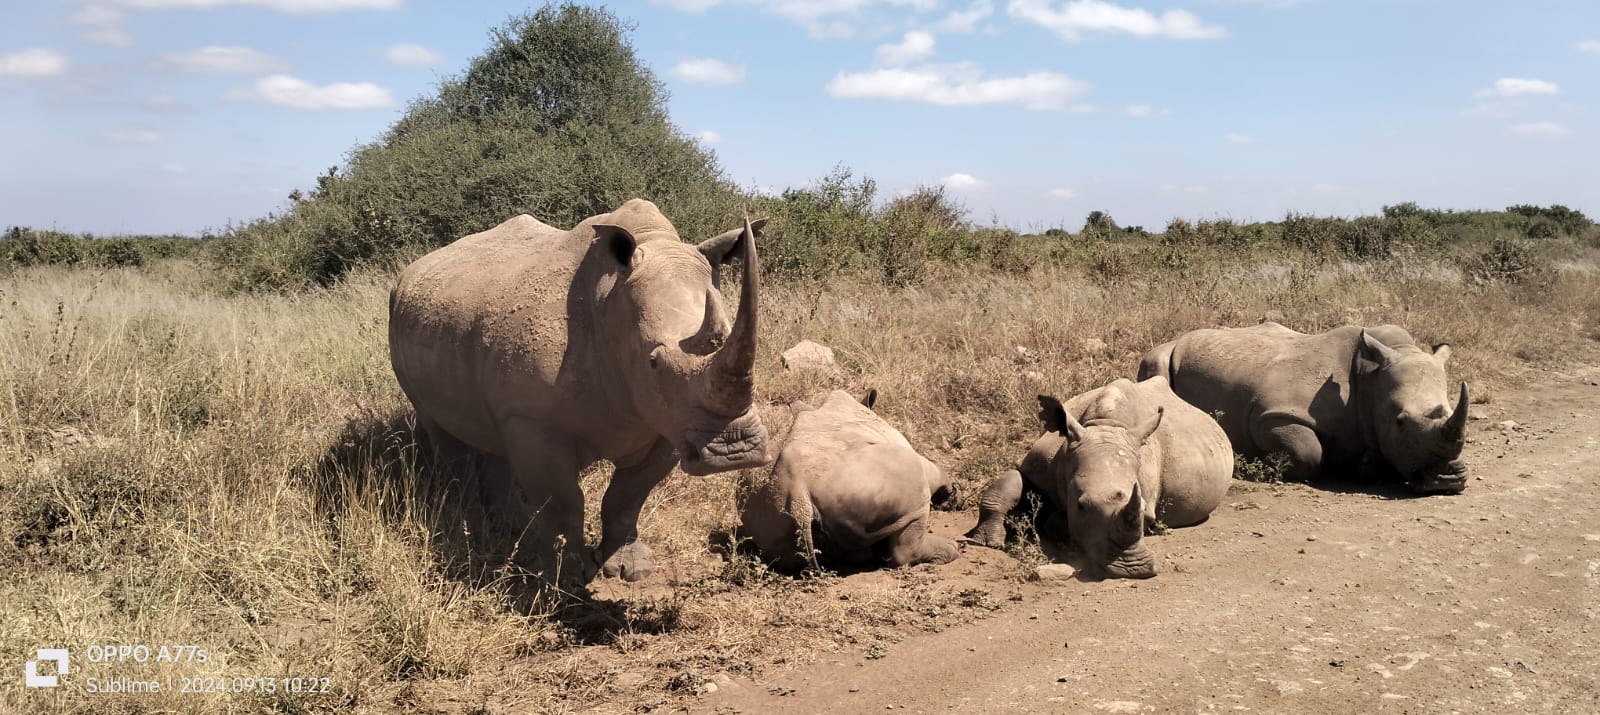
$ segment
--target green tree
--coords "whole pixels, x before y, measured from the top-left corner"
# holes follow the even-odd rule
[[[635,55],[627,41],[628,27],[608,10],[559,3],[514,18],[492,31],[489,46],[461,75],[444,80],[434,96],[418,99],[377,142],[354,149],[345,163],[319,178],[315,190],[296,199],[284,215],[245,226],[224,242],[220,259],[235,266],[236,282],[275,285],[333,281],[360,262],[387,260],[409,249],[436,247],[524,212],[561,227],[607,211],[636,196],[655,200],[690,241],[731,225],[741,206],[735,190],[723,177],[714,156],[677,130],[668,120],[665,90]]]

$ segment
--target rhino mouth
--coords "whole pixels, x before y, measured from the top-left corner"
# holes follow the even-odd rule
[[[1466,489],[1468,472],[1465,463],[1459,460],[1455,460],[1437,469],[1420,471],[1412,481],[1411,485],[1416,491],[1427,493],[1431,492],[1458,493]]]
[[[1114,559],[1100,567],[1106,578],[1132,579],[1146,579],[1156,576],[1155,561],[1153,555],[1141,542],[1119,554]]]
[[[681,456],[680,465],[683,471],[693,476],[703,476],[721,472],[762,466],[769,461],[767,450],[768,435],[764,425],[752,411],[716,428],[707,430],[689,429],[679,449]]]

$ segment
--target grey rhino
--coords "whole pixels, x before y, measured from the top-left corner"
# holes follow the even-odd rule
[[[1211,417],[1182,401],[1161,376],[1137,382],[1121,379],[1069,399],[1064,405],[1054,397],[1039,396],[1044,431],[1016,468],[995,479],[980,498],[980,521],[966,536],[978,544],[999,548],[1005,543],[1005,516],[1017,507],[1025,491],[1037,491],[1066,522],[1069,537],[1095,571],[1112,578],[1147,578],[1156,575],[1155,562],[1142,536],[1158,522],[1175,528],[1203,523],[1222,500],[1232,482],[1233,456],[1226,436]]]
[[[1468,385],[1463,381],[1452,409],[1444,367],[1451,353],[1449,346],[1420,347],[1403,327],[1384,325],[1369,329],[1349,325],[1311,336],[1271,322],[1244,328],[1195,330],[1150,351],[1143,357],[1139,376],[1166,375],[1178,395],[1202,410],[1219,414],[1218,419],[1240,456],[1257,457],[1280,452],[1289,455],[1288,477],[1309,482],[1333,465],[1378,455],[1417,492],[1460,492],[1467,487],[1467,470],[1461,458],[1469,401]]]
[[[676,230],[653,203],[635,198],[611,213],[591,217],[565,232],[523,214],[427,254],[404,269],[391,293],[389,336],[393,371],[430,436],[505,458],[526,502],[541,517],[535,549],[545,557],[562,548],[562,579],[586,582],[599,566],[606,575],[637,581],[653,570],[652,550],[637,539],[637,518],[648,493],[678,465],[695,476],[767,464],[767,432],[751,402],[757,333],[758,260],[754,243],[762,220],[695,245],[682,243]],[[602,458],[616,465],[600,509],[602,532],[597,555],[585,551],[580,470]],[[715,269],[737,257],[743,261],[743,285],[737,323],[730,326]]]
[[[860,404],[848,393],[838,389],[816,408],[799,401],[791,407],[797,414],[788,440],[780,451],[770,476],[744,502],[738,537],[750,539],[766,560],[785,571],[816,565],[818,551],[829,562],[863,563],[877,555],[895,566],[951,562],[959,553],[954,541],[930,534],[930,503],[948,497],[949,481],[942,469],[916,452],[903,435],[871,410],[877,394],[874,389]]]

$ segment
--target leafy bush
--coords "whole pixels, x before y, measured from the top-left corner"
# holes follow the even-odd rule
[[[1487,247],[1467,260],[1465,267],[1468,274],[1479,282],[1517,283],[1524,281],[1535,272],[1538,263],[1531,246],[1525,241],[1503,236],[1497,238]]]

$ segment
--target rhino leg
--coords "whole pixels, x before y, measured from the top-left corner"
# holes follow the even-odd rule
[[[620,577],[630,582],[646,578],[653,572],[654,562],[652,549],[637,539],[637,520],[645,500],[656,485],[668,476],[676,462],[673,446],[665,440],[658,440],[641,463],[616,469],[602,500],[601,513],[602,536],[597,557],[601,562],[601,571],[605,577]]]
[[[999,476],[986,488],[979,501],[980,515],[979,523],[964,535],[977,544],[993,548],[1003,548],[1006,540],[1005,520],[1007,516],[1019,503],[1024,487],[1023,477],[1018,470],[1012,469]]]
[[[808,564],[801,554],[806,540],[801,537],[800,528],[790,506],[791,496],[785,488],[786,481],[775,474],[762,482],[748,497],[741,511],[741,522],[736,534],[738,538],[749,540],[763,559],[777,568],[787,572],[798,571]],[[809,516],[806,528],[809,535]]]
[[[1288,471],[1283,477],[1289,481],[1308,483],[1314,481],[1322,472],[1324,457],[1321,441],[1314,430],[1290,418],[1267,415],[1253,427],[1253,439],[1263,454],[1284,453],[1289,457]]]
[[[547,561],[542,568],[546,574],[559,573],[559,581],[564,585],[583,585],[592,579],[597,569],[591,554],[586,547],[583,527],[584,515],[584,497],[579,480],[579,466],[569,442],[561,445],[559,437],[548,436],[531,425],[512,424],[523,428],[508,431],[520,438],[511,440],[506,457],[527,504],[534,512],[532,531],[536,534],[535,547],[540,558]]]
[[[922,514],[912,519],[902,530],[890,537],[890,562],[896,566],[907,566],[925,563],[942,564],[952,562],[959,554],[959,549],[952,540],[931,534],[926,508]]]

